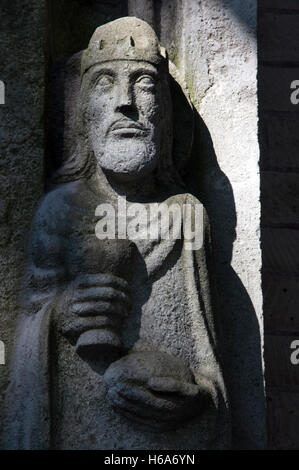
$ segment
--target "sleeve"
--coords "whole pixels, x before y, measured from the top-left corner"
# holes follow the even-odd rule
[[[43,305],[55,298],[64,287],[66,279],[66,270],[64,256],[65,239],[66,235],[63,230],[66,218],[62,218],[62,213],[57,212],[57,199],[55,205],[55,194],[49,194],[44,199],[37,211],[33,223],[30,240],[28,257],[25,269],[24,283],[20,301],[22,311],[28,315],[36,313]],[[65,210],[63,212],[65,216]]]
[[[46,196],[37,211],[32,228],[28,260],[24,286],[22,286],[22,296],[20,300],[20,312],[16,332],[9,385],[6,394],[4,413],[4,449],[48,449],[50,445],[51,416],[50,409],[51,388],[50,377],[50,341],[52,314],[59,291],[63,288],[63,283],[65,279],[63,259],[61,255],[63,251],[64,239],[59,220],[55,215],[54,205],[55,195]]]

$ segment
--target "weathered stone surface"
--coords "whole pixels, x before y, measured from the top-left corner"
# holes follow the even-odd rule
[[[136,18],[141,18],[149,24],[150,24],[154,29],[156,25],[155,18],[155,9],[153,6],[153,1],[151,0],[144,0],[141,2],[138,0],[129,0],[128,3],[128,15],[138,17]]]
[[[182,64],[193,101],[204,124],[198,119],[198,150],[194,156],[194,164],[199,175],[202,170],[205,176],[199,179],[196,189],[206,202],[213,230],[217,253],[219,288],[222,295],[221,312],[225,337],[228,338],[226,352],[227,369],[235,372],[228,377],[232,403],[236,446],[263,447],[265,443],[264,407],[262,395],[262,365],[259,357],[262,319],[262,305],[260,275],[261,260],[259,242],[259,219],[260,215],[257,128],[256,64],[255,23],[256,19],[255,2],[229,2],[203,1],[198,4],[187,2],[183,9],[184,19],[182,31],[182,51],[176,63]],[[238,9],[242,10],[242,20],[235,14]],[[210,138],[210,143],[203,126],[207,127]],[[244,337],[252,339],[244,346]]]
[[[43,191],[44,124],[43,117],[45,74],[45,2],[37,0],[26,2],[20,1],[12,2],[3,0],[1,4],[1,29],[0,33],[1,53],[1,65],[0,78],[6,85],[6,104],[0,106],[1,129],[0,134],[0,152],[1,156],[0,173],[1,203],[0,292],[0,340],[5,341],[7,365],[0,365],[0,421],[2,425],[2,408],[4,393],[8,383],[8,373],[18,307],[19,288],[21,283],[27,238],[34,211]]]

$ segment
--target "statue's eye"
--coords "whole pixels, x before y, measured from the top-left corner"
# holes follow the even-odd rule
[[[146,90],[153,90],[155,86],[155,78],[150,75],[143,75],[139,77],[138,78],[135,83],[137,85],[142,88]]]
[[[97,81],[97,84],[101,86],[102,87],[108,87],[112,85],[113,85],[114,81],[112,76],[110,75],[105,74],[101,75]]]

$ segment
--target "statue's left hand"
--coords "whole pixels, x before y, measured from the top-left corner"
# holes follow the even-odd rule
[[[128,418],[157,430],[170,430],[186,420],[198,416],[205,405],[208,406],[208,402],[211,398],[211,383],[206,377],[202,376],[200,381],[197,385],[190,370],[180,359],[158,351],[140,351],[124,357],[110,365],[105,374],[105,382],[108,387],[108,396],[114,409]]]

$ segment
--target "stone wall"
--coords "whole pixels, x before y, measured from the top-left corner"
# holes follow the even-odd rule
[[[265,360],[268,419],[269,447],[273,449],[299,449],[299,366],[292,365],[290,359],[291,352],[290,343],[299,336],[299,320],[298,316],[299,300],[298,290],[299,284],[299,258],[298,254],[299,232],[298,216],[299,212],[298,183],[299,159],[298,160],[299,126],[298,105],[293,105],[290,100],[291,90],[291,81],[299,79],[299,5],[297,0],[261,0],[259,4],[259,82],[261,171],[263,280],[265,329]]]
[[[44,106],[46,59],[46,2],[42,0],[23,1],[19,0],[14,1],[2,0],[1,5],[1,29],[0,33],[1,55],[1,66],[0,77],[6,88],[5,105],[0,105],[0,150],[1,157],[0,170],[0,228],[1,234],[0,243],[0,338],[6,345],[6,365],[0,365],[0,411],[3,403],[4,394],[8,381],[8,373],[14,335],[15,322],[18,310],[18,298],[29,228],[38,202],[43,192],[44,182],[43,174],[44,168]]]

